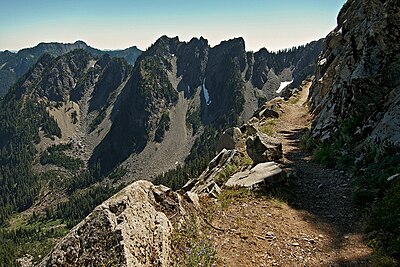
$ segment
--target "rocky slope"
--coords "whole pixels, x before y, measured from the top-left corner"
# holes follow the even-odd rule
[[[399,103],[400,45],[398,41],[400,36],[400,19],[399,15],[400,5],[398,1],[390,1],[366,0],[360,1],[350,0],[345,4],[338,17],[338,26],[327,36],[322,53],[319,58],[315,82],[311,90],[309,98],[313,112],[317,116],[312,128],[312,135],[323,140],[332,138],[340,129],[344,122],[350,122],[358,128],[354,135],[358,140],[364,140],[380,145],[387,143],[399,145],[400,140]]]
[[[114,57],[124,58],[129,64],[134,65],[137,58],[141,53],[141,51],[135,47],[131,47],[123,50],[105,51],[90,47],[84,41],[78,41],[72,44],[52,43],[41,43],[34,47],[22,49],[16,53],[13,53],[8,51],[0,52],[0,97],[6,94],[11,86],[24,74],[32,67],[41,56],[46,53],[55,56],[59,56],[77,49],[82,49],[92,54],[92,55],[100,57],[105,54],[108,54]]]
[[[274,100],[258,111],[252,119],[240,128],[231,128],[225,131],[219,142],[222,151],[211,161],[201,175],[191,180],[176,193],[163,186],[155,186],[146,181],[135,182],[99,206],[59,242],[39,266],[90,265],[116,264],[122,266],[231,266],[235,265],[246,266],[292,265],[311,266],[337,265],[368,266],[371,250],[357,231],[358,212],[354,208],[347,176],[335,170],[324,168],[312,161],[299,147],[300,130],[311,117],[305,104],[309,83],[304,83],[296,103]],[[267,136],[264,132],[271,120],[277,120],[275,139]],[[274,106],[279,106],[278,118],[268,115]],[[257,137],[263,140],[255,148],[253,142]],[[256,195],[250,190],[238,189],[239,186],[258,191]],[[296,184],[292,189],[287,185],[291,183]]]

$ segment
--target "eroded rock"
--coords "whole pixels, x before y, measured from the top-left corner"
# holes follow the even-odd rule
[[[282,158],[282,144],[278,141],[276,139],[272,138],[265,134],[259,132],[252,136],[250,135],[246,141],[246,150],[248,154],[255,164],[269,161],[273,161],[278,160]]]
[[[327,36],[324,49],[320,55],[315,78],[309,94],[309,102],[312,110],[316,117],[311,130],[314,137],[321,139],[331,139],[336,133],[340,132],[343,122],[356,124],[357,128],[354,134],[355,139],[372,142],[380,146],[388,142],[400,146],[400,111],[399,107],[400,73],[400,44],[399,40],[400,32],[400,2],[396,0],[381,1],[377,0],[348,0],[340,12],[337,27]]]
[[[212,197],[216,197],[221,191],[220,186],[216,182],[218,175],[223,171],[225,166],[230,163],[235,161],[239,155],[239,152],[235,150],[229,150],[223,149],[209,164],[206,170],[197,178],[191,179],[186,184],[182,189],[186,191],[190,191],[197,194],[204,194],[208,195]]]
[[[219,140],[217,144],[217,151],[220,151],[225,148],[229,150],[233,149],[237,149],[241,142],[242,138],[242,133],[240,129],[236,127],[232,127],[224,131]]]
[[[179,210],[178,197],[164,187],[155,186],[147,181],[138,181],[127,187],[100,205],[80,223],[72,229],[68,235],[61,240],[39,266],[162,266],[171,266],[170,251],[170,237],[173,229],[171,223],[163,211],[168,212],[172,209]]]

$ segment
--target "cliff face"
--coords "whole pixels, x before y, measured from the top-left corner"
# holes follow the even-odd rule
[[[319,58],[315,80],[310,92],[309,98],[313,112],[316,116],[312,129],[313,136],[323,140],[331,138],[339,131],[345,121],[357,127],[356,139],[371,141],[380,144],[387,143],[400,144],[400,41],[400,2],[396,0],[349,0],[342,9],[338,17],[338,26],[327,36],[322,53]]]

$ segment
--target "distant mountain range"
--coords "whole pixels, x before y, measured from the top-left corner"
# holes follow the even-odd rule
[[[56,42],[50,43],[39,43],[36,47],[22,49],[17,52],[4,51],[0,53],[0,96],[5,95],[9,89],[22,75],[28,71],[28,69],[34,65],[41,55],[47,53],[53,56],[60,56],[76,49],[82,49],[90,53],[95,56],[101,56],[108,53],[112,57],[123,57],[129,64],[134,65],[137,58],[142,52],[135,46],[122,50],[104,51],[88,46],[84,41],[77,41],[71,44],[57,43]]]

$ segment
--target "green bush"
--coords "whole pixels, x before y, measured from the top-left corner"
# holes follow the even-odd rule
[[[186,263],[188,267],[196,267],[198,266],[211,267],[215,261],[215,249],[213,245],[210,240],[207,240],[203,239],[198,243],[194,244],[192,248],[187,248]]]
[[[239,168],[237,165],[233,164],[227,164],[224,169],[220,172],[216,178],[215,182],[220,186],[224,184],[230,177],[232,175],[237,172]]]
[[[199,128],[200,128],[201,124],[201,119],[200,110],[198,107],[197,109],[191,110],[187,113],[186,118],[187,124],[192,127],[193,131],[193,133],[196,133]]]
[[[169,130],[170,117],[169,116],[169,111],[165,111],[162,115],[159,124],[155,133],[154,141],[158,142],[159,143],[163,140],[165,133],[165,132]]]
[[[337,142],[332,144],[323,144],[318,148],[315,151],[313,155],[314,160],[321,164],[332,167],[335,166],[336,162],[336,158],[339,156],[339,152],[340,146]]]
[[[311,152],[312,152],[320,146],[320,141],[313,137],[312,136],[310,131],[308,130],[305,134],[304,133],[300,139],[300,149],[304,151]]]
[[[385,194],[382,200],[372,211],[370,223],[368,230],[374,233],[373,244],[374,248],[378,250],[383,250],[384,253],[396,259],[400,259],[400,186],[400,180],[397,180],[396,184],[389,189]]]

